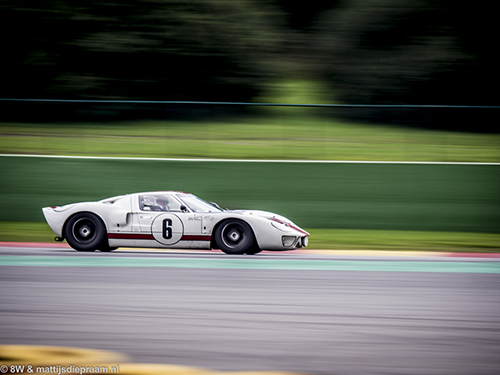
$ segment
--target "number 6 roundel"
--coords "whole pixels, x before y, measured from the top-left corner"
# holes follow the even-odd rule
[[[152,233],[155,239],[160,243],[166,245],[172,245],[178,242],[182,238],[184,230],[183,224],[181,220],[177,215],[173,214],[161,214],[155,218],[152,224]]]

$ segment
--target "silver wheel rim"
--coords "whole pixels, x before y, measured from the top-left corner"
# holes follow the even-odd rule
[[[241,245],[245,243],[248,235],[246,230],[241,224],[237,223],[228,223],[222,228],[221,234],[222,240],[225,246],[232,249],[240,247]]]
[[[81,243],[86,243],[90,242],[95,238],[96,234],[96,227],[95,223],[87,218],[81,218],[74,223],[72,228],[72,232],[75,240]]]

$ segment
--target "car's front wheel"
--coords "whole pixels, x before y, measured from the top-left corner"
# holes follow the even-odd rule
[[[72,216],[67,222],[64,229],[64,236],[71,247],[76,250],[81,251],[94,251],[98,249],[108,249],[106,228],[102,220],[97,215],[90,213],[79,213]]]
[[[227,254],[249,254],[256,253],[254,249],[255,239],[252,229],[246,222],[236,219],[229,219],[222,222],[216,229],[214,233],[215,237],[215,242],[218,248]]]

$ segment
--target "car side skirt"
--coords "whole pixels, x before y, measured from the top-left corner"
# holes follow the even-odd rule
[[[164,248],[197,249],[210,249],[211,237],[204,235],[185,235],[176,243],[167,246],[155,240],[152,234],[136,233],[108,233],[108,243],[110,247],[134,247],[157,248]]]

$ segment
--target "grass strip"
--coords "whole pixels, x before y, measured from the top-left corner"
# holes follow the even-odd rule
[[[198,121],[145,121],[106,123],[66,123],[46,124],[0,123],[0,153],[13,154],[79,155],[131,157],[215,158],[232,159],[262,159],[347,160],[480,162],[500,162],[500,134],[477,134],[369,124],[356,124],[304,114],[295,116],[243,117],[233,119]]]
[[[406,251],[430,251],[453,252],[500,252],[500,234],[490,233],[448,232],[418,231],[372,230],[342,229],[310,229],[311,237],[309,248],[318,249],[347,250],[383,250]]]
[[[374,250],[452,252],[500,252],[500,234],[483,233],[410,231],[368,230],[345,229],[307,229],[311,234],[308,248],[315,249],[348,250]],[[52,242],[55,235],[45,223],[0,222],[0,242],[37,242],[48,243]]]

